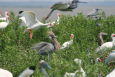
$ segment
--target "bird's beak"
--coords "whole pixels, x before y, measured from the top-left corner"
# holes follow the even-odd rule
[[[63,16],[59,14],[60,17],[64,17]]]
[[[8,13],[6,14],[10,16],[10,14]]]
[[[0,13],[4,18],[4,16],[0,11]]]
[[[104,62],[100,59],[98,59],[99,62]]]
[[[51,69],[53,69],[48,65],[47,63],[47,67]]]
[[[72,35],[71,35],[70,39],[74,36]]]

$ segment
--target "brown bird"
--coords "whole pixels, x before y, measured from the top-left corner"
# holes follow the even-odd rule
[[[53,53],[54,50],[59,50],[60,49],[60,45],[58,41],[53,38],[57,38],[57,35],[56,37],[52,31],[48,33],[48,38],[54,43],[42,42],[36,44],[32,47],[30,47],[34,50],[38,50],[39,49],[39,51],[37,53],[37,55],[48,55],[48,61],[49,59],[49,55]]]

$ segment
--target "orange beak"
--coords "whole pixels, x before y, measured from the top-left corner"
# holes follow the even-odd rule
[[[98,59],[99,62],[104,62],[100,59]]]
[[[0,10],[0,14],[3,16],[4,16],[1,12]]]
[[[55,26],[51,23],[50,24],[51,26]]]
[[[61,17],[63,16],[59,14],[59,17]]]
[[[72,33],[70,39],[73,37]]]
[[[8,12],[7,15],[10,15]]]
[[[24,52],[27,53],[27,51]]]
[[[11,19],[9,16],[8,19]]]

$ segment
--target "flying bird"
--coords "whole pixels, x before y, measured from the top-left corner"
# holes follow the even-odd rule
[[[52,13],[54,10],[67,11],[71,11],[76,8],[77,8],[77,4],[78,5],[77,3],[85,3],[87,2],[81,2],[77,0],[71,0],[73,1],[64,2],[60,2],[56,3],[53,5],[52,5],[50,9],[52,9],[48,15],[44,18],[45,20],[49,18],[49,17]]]
[[[24,70],[18,77],[28,77],[34,73],[36,67],[34,66],[30,66],[30,67]],[[0,68],[0,77],[13,77],[13,74],[7,70]]]
[[[23,18],[19,18],[22,19],[22,22],[23,20],[28,28],[27,29],[26,28],[24,32],[28,31],[30,34],[30,39],[32,39],[33,34],[29,31],[34,30],[40,28],[38,27],[50,25],[55,26],[50,23],[48,23],[44,24],[37,20],[35,13],[31,11],[19,11],[19,14],[23,16],[21,17],[25,17],[25,21]]]
[[[49,39],[54,43],[42,42],[38,43],[32,46],[31,49],[36,50],[40,49],[39,50],[37,53],[37,55],[48,55],[48,59],[49,61],[49,56],[52,52],[53,53],[54,50],[59,50],[60,46],[59,42],[53,38],[57,38],[52,31],[48,33],[48,35]]]
[[[88,16],[96,16],[99,10],[102,10],[100,9],[92,9],[94,10],[89,13],[88,12]]]

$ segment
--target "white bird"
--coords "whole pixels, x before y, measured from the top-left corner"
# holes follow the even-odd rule
[[[28,77],[32,74],[33,74],[35,70],[35,66],[32,66],[28,68],[23,71],[18,77]],[[1,68],[0,69],[0,77],[13,77],[13,74],[7,70],[5,70]]]
[[[113,71],[109,73],[106,77],[115,77],[115,68]]]
[[[95,63],[98,64],[98,62],[103,62],[100,58],[96,58]]]
[[[3,33],[3,29],[6,28],[10,21],[10,17],[7,16],[7,18],[6,16],[7,22],[0,22],[0,30],[1,28]]]
[[[73,43],[73,38],[74,36],[75,35],[71,34],[70,41],[68,41],[64,43],[63,44],[61,48],[59,49],[64,49],[68,47]]]
[[[5,12],[5,17],[1,17],[0,20],[7,20],[6,17],[8,17],[10,14],[7,12]]]
[[[4,18],[4,16],[0,10],[0,17],[3,16]]]
[[[101,32],[98,34],[98,38],[100,41],[100,46],[96,48],[97,49],[94,51],[98,51],[101,46],[102,44],[103,46],[104,42],[102,36],[103,35],[109,35],[107,33]]]
[[[51,23],[48,23],[44,24],[37,20],[37,19],[34,12],[30,11],[19,11],[19,15],[20,13],[24,18],[25,16],[25,20],[24,23],[26,20],[26,23],[25,23],[28,28],[24,30],[27,31],[30,33],[30,39],[32,39],[33,34],[29,31],[37,29],[42,26],[46,26],[50,24]],[[52,26],[54,26],[53,24]]]
[[[105,64],[110,63],[111,63],[115,62],[115,49],[112,53],[111,52],[107,58],[106,57]],[[111,66],[112,68],[112,63]],[[113,66],[114,66],[114,65],[113,64]]]
[[[100,48],[95,52],[99,52],[101,50],[102,51],[107,49],[108,48],[112,48],[114,46],[115,42],[115,34],[113,33],[111,34],[112,40],[112,42],[107,42],[100,46]]]
[[[77,63],[75,64],[79,64],[80,70],[75,71],[74,73],[70,73],[66,72],[64,76],[65,77],[86,77],[85,72],[82,68],[81,65],[81,61],[83,61],[79,59],[75,59],[73,60]],[[77,72],[81,72],[83,74],[79,75],[77,74]]]
[[[58,25],[60,20],[60,16],[61,17],[63,16],[58,13],[57,16],[58,14],[58,19],[57,20],[52,22],[51,24],[54,25]],[[48,25],[47,28],[50,28],[54,26]],[[52,29],[51,28],[51,30],[52,30]]]
[[[100,9],[93,9],[93,11],[87,14],[90,16],[96,16],[98,12],[98,10],[102,10]]]
[[[42,72],[47,76],[44,77],[48,77],[48,73],[45,71],[44,67],[49,67],[47,68],[53,69],[43,60],[41,60],[40,63],[40,68]]]

